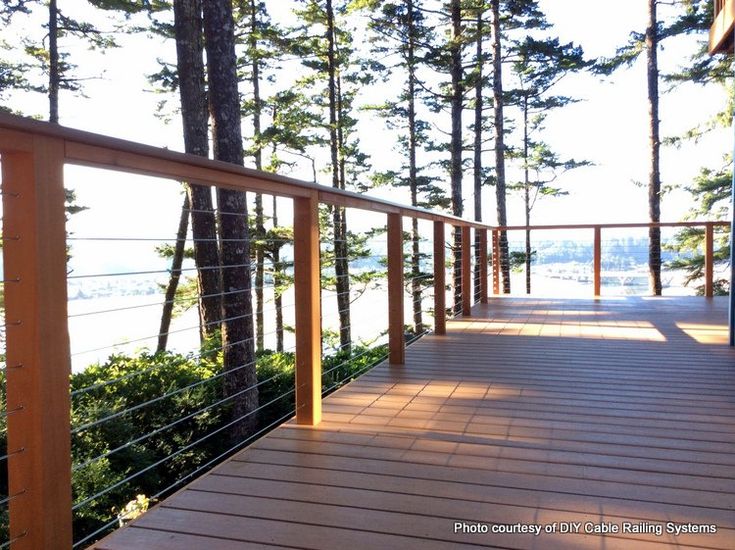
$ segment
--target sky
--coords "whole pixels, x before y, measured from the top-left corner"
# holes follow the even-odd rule
[[[638,222],[647,220],[647,189],[634,183],[647,181],[648,140],[645,66],[641,61],[605,80],[588,74],[568,76],[559,86],[557,92],[573,95],[581,101],[548,116],[545,139],[562,155],[591,161],[595,165],[565,173],[555,183],[569,193],[565,197],[541,199],[534,209],[532,222],[544,224]],[[183,148],[179,119],[174,112],[168,125],[154,115],[162,96],[154,92],[144,76],[159,70],[158,59],[175,60],[174,43],[142,34],[132,37],[120,37],[121,48],[102,51],[90,51],[80,44],[66,45],[84,80],[84,98],[64,92],[61,98],[61,123],[67,126],[177,150]],[[181,196],[178,187],[162,180],[68,166],[66,179],[78,191],[80,202],[93,208],[72,218],[72,230],[79,235],[103,232],[106,226],[110,233],[171,235],[175,230]],[[613,4],[596,0],[541,0],[540,4],[563,41],[573,41],[583,46],[588,56],[609,55],[627,40],[629,30],[646,26],[645,2],[641,0],[621,0]],[[702,166],[719,166],[723,154],[732,148],[731,131],[722,130],[696,144],[688,144],[680,149],[664,148],[662,152],[662,178],[665,186],[682,187],[690,183]],[[663,94],[661,104],[662,136],[676,135],[709,118],[725,100],[724,90],[689,87]],[[397,163],[397,153],[384,145],[393,139],[378,120],[362,120],[360,141],[378,169]],[[691,197],[681,189],[663,197],[662,220],[679,221],[691,205]],[[10,106],[30,114],[44,114],[47,110],[45,97],[31,93],[13,95]],[[660,55],[663,67],[674,68],[692,51],[691,44],[678,49],[666,48]],[[508,217],[510,225],[523,223],[523,208],[519,197],[509,196]],[[487,188],[483,196],[487,222],[495,223],[494,188]],[[74,16],[83,4],[77,0],[58,0],[61,7]],[[304,164],[287,174],[311,180],[311,166]],[[4,32],[5,39],[10,42],[29,30],[17,26]],[[472,205],[470,171],[465,176],[465,205]],[[276,18],[287,2],[269,2]],[[380,188],[373,193],[395,199],[401,195]],[[136,189],[151,199],[147,206],[137,200]],[[329,183],[328,175],[320,174],[321,183]]]

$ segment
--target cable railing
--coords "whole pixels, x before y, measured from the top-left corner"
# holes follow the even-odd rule
[[[432,331],[445,333],[445,242],[451,227],[488,229],[484,225],[438,213],[199,158],[0,114],[3,209],[4,298],[7,353],[2,396],[5,412],[1,419],[5,450],[0,475],[0,545],[13,548],[86,547],[286,420],[313,425],[321,420],[321,398],[383,361],[403,364],[406,345]],[[218,209],[216,189],[246,190],[249,214]],[[65,219],[65,187],[74,192],[84,210]],[[455,281],[465,314],[471,284],[462,259],[462,281]],[[215,228],[224,220],[248,229],[248,234],[207,232],[203,223]],[[472,244],[460,241],[458,252],[470,260]],[[204,188],[212,203],[200,203]]]
[[[640,243],[651,224],[516,227],[496,228],[438,213],[199,158],[0,114],[0,150],[3,173],[3,265],[6,353],[0,427],[5,450],[0,459],[0,546],[13,548],[86,547],[283,422],[313,425],[320,423],[322,398],[383,361],[403,365],[407,345],[427,334],[445,335],[447,318],[470,315],[474,304],[487,302],[491,279],[494,294],[501,294],[507,281],[514,291],[526,288],[515,280],[529,257],[534,286],[553,263],[554,246],[566,243],[559,230],[574,231],[580,274],[573,282],[591,293],[612,290],[612,273],[641,266],[647,253]],[[705,296],[715,292],[729,236],[720,222],[662,223],[660,265],[671,272],[677,259],[686,259],[703,276]],[[218,210],[214,188],[247,191],[249,213]],[[703,244],[688,256],[668,252],[676,237],[670,228],[689,231]],[[235,220],[249,233],[209,236],[197,222]],[[209,190],[211,206],[182,201],[182,181]],[[65,184],[88,210],[65,219]],[[643,232],[628,247],[614,231],[622,229]],[[135,207],[123,208],[126,198],[135,197]],[[530,248],[520,236],[530,230]],[[224,259],[230,246],[241,251]],[[96,168],[94,179],[84,172]]]
[[[497,253],[493,260],[494,294],[505,293],[504,282],[508,280],[511,294],[531,294],[577,296],[623,295],[702,295],[707,297],[728,292],[729,286],[729,223],[718,221],[686,221],[688,222],[590,225],[518,226],[493,229],[493,243],[500,242],[500,234],[505,232],[508,245],[506,254],[494,244]]]

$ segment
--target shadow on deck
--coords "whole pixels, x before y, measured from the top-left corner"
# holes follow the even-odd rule
[[[727,299],[679,298],[530,299],[498,298],[473,310],[473,316],[449,322],[447,336],[429,336],[408,348],[405,367],[383,364],[324,400],[324,422],[315,429],[285,424],[96,546],[100,549],[236,549],[269,547],[312,548],[462,548],[466,547],[638,549],[676,547],[735,548],[735,351],[726,346]],[[527,531],[541,525],[541,533],[455,533],[455,521],[495,529]],[[585,534],[585,522],[621,530],[603,535]],[[561,530],[580,522],[580,534],[560,534]],[[542,532],[555,526],[556,535]]]

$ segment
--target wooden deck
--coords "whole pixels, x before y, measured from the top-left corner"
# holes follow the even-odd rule
[[[509,299],[474,308],[472,317],[449,322],[446,337],[428,336],[409,348],[405,367],[382,365],[325,399],[325,421],[316,428],[284,425],[96,546],[100,549],[239,549],[271,547],[338,549],[446,549],[478,547],[564,549],[735,548],[735,352],[726,346],[726,300],[697,298],[614,298],[598,300]],[[455,521],[490,529],[541,529],[541,533],[455,533]],[[669,533],[666,528],[701,529],[712,524],[715,533]],[[585,523],[594,528],[602,524],[621,533],[585,534]],[[579,523],[580,534],[559,533]],[[643,532],[622,532],[626,525]]]

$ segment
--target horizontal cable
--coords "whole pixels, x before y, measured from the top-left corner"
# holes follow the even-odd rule
[[[214,214],[225,215],[239,216],[244,217],[248,216],[248,214],[241,212],[230,212],[222,211],[218,209],[206,210],[208,209],[195,209],[182,209],[183,212],[196,213]],[[265,196],[274,197],[274,195],[270,195],[266,194]]]
[[[96,494],[74,505],[71,509],[74,511],[86,505],[116,488],[128,482],[186,451],[222,431],[236,424],[258,412],[264,408],[289,395],[295,393],[295,388],[277,397],[265,404],[245,414],[199,439],[185,446],[171,454],[144,468],[122,480],[119,481]]]
[[[261,429],[257,432],[247,437],[246,439],[232,447],[198,468],[195,471],[188,474],[176,483],[171,485],[154,495],[154,499],[164,494],[185,480],[195,476],[200,472],[210,467],[217,462],[237,449],[248,444],[262,434],[268,431],[274,427],[281,424],[290,418],[294,416],[294,411],[290,411],[278,419],[272,422],[267,426]]]
[[[15,542],[27,536],[28,532],[27,530],[24,530],[21,534],[7,541],[1,545],[0,544],[0,549],[7,548]]]
[[[21,411],[25,409],[24,405],[19,405],[19,406],[11,410],[7,411],[0,411],[0,417],[6,417]]]
[[[343,327],[339,327],[331,330],[334,330],[338,332],[340,332],[344,329],[351,329],[352,327],[352,325],[351,324]],[[352,343],[345,346],[356,345],[356,343]],[[375,338],[379,338],[381,336],[379,335]],[[339,348],[332,348],[335,349],[341,349]]]
[[[156,274],[168,274],[173,270],[171,269],[165,269],[161,270],[158,270],[131,272],[111,273],[94,274],[74,275],[67,276],[67,280],[72,280],[98,278],[125,276],[132,276]],[[248,268],[253,272],[252,265],[255,262],[250,262],[245,264],[208,266],[174,269],[177,273],[183,272],[200,271],[225,269]]]
[[[23,368],[24,365],[21,363],[19,364],[11,365],[7,365],[1,368],[0,370],[6,372],[9,370]]]
[[[337,352],[334,355],[344,349],[357,346],[359,347],[361,345],[357,342],[352,342],[352,341],[346,344],[343,344],[335,348],[329,348],[328,347],[329,351]],[[385,334],[380,334],[376,336],[375,335],[374,340],[381,338]]]
[[[24,452],[26,447],[22,447],[12,452],[10,452],[2,456],[0,456],[0,461],[6,460],[10,457],[17,455]]]
[[[195,330],[199,330],[203,327],[213,326],[232,321],[253,317],[256,313],[253,313],[227,318],[221,320],[213,321],[203,324],[199,324],[196,326],[173,330],[163,333],[156,334],[125,341],[98,348],[72,353],[70,357],[74,357],[91,353],[128,345],[148,340],[160,338],[161,336],[175,334]]]
[[[4,506],[8,504],[11,501],[21,496],[27,492],[26,489],[24,489],[20,491],[1,500],[0,501],[0,506]]]
[[[120,520],[116,517],[114,519],[105,524],[100,528],[85,537],[77,542],[73,544],[72,549],[76,548],[82,545],[88,541],[95,538],[98,535],[104,532],[115,525],[119,523]]]
[[[350,357],[340,364],[333,367],[328,370],[323,372],[322,375],[324,376],[329,374],[335,370],[344,366],[348,365],[355,360],[373,351],[376,348],[371,348],[364,351],[357,355]]]
[[[251,362],[229,369],[223,371],[206,379],[198,381],[182,388],[167,393],[145,402],[107,416],[97,420],[72,429],[71,433],[75,434],[101,424],[129,413],[135,411],[183,392],[210,382],[232,373],[256,364],[256,362]],[[252,390],[252,387],[245,390]]]
[[[387,358],[389,354],[385,353],[381,358],[357,371],[346,376],[328,388],[322,391],[322,396],[334,389],[340,385],[346,380],[353,377],[358,376],[383,361]]]
[[[277,374],[250,387],[222,399],[176,420],[149,433],[132,440],[116,448],[102,454],[85,462],[74,466],[72,471],[76,471],[102,459],[106,458],[119,451],[146,440],[153,436],[201,414],[209,410],[233,399],[243,394],[254,390],[267,383],[271,382],[287,373],[287,371],[282,371]],[[233,369],[227,372],[233,372]]]
[[[374,255],[361,256],[363,255],[353,257],[330,257],[329,260],[346,260],[350,262],[360,261],[366,259],[387,259],[388,256],[385,254],[378,254]]]
[[[424,336],[431,333],[432,331],[428,329],[420,333],[414,335],[413,334],[411,338],[407,340],[406,345],[409,345],[418,340]]]
[[[195,302],[205,299],[247,293],[248,289],[237,290],[203,295],[192,298],[181,297],[163,301],[132,306],[128,306],[103,310],[68,315],[69,319],[74,318],[113,313],[137,309],[152,307],[158,307],[169,304],[184,303],[191,301],[193,306]],[[260,287],[254,286],[249,289],[251,291],[275,289],[274,285]],[[295,304],[291,303],[280,307],[283,309],[293,306]],[[275,309],[268,311],[277,311]]]
[[[237,444],[208,462],[169,486],[150,498],[150,500],[155,500],[161,495],[171,490],[187,480],[195,476],[200,472],[204,471],[224,457],[250,442],[259,435],[282,423],[293,416],[294,412],[290,412],[260,430],[243,441]],[[102,533],[114,525],[118,523],[119,519],[115,518],[94,532],[75,543],[72,548],[78,547]]]
[[[136,371],[120,377],[95,384],[71,392],[71,397],[94,390],[127,380],[136,376],[146,374],[171,365],[170,363],[160,363],[147,368]],[[195,355],[187,356],[187,359],[191,360],[200,359],[237,345],[243,343],[253,340],[252,336],[251,337],[212,349],[208,349]]]

